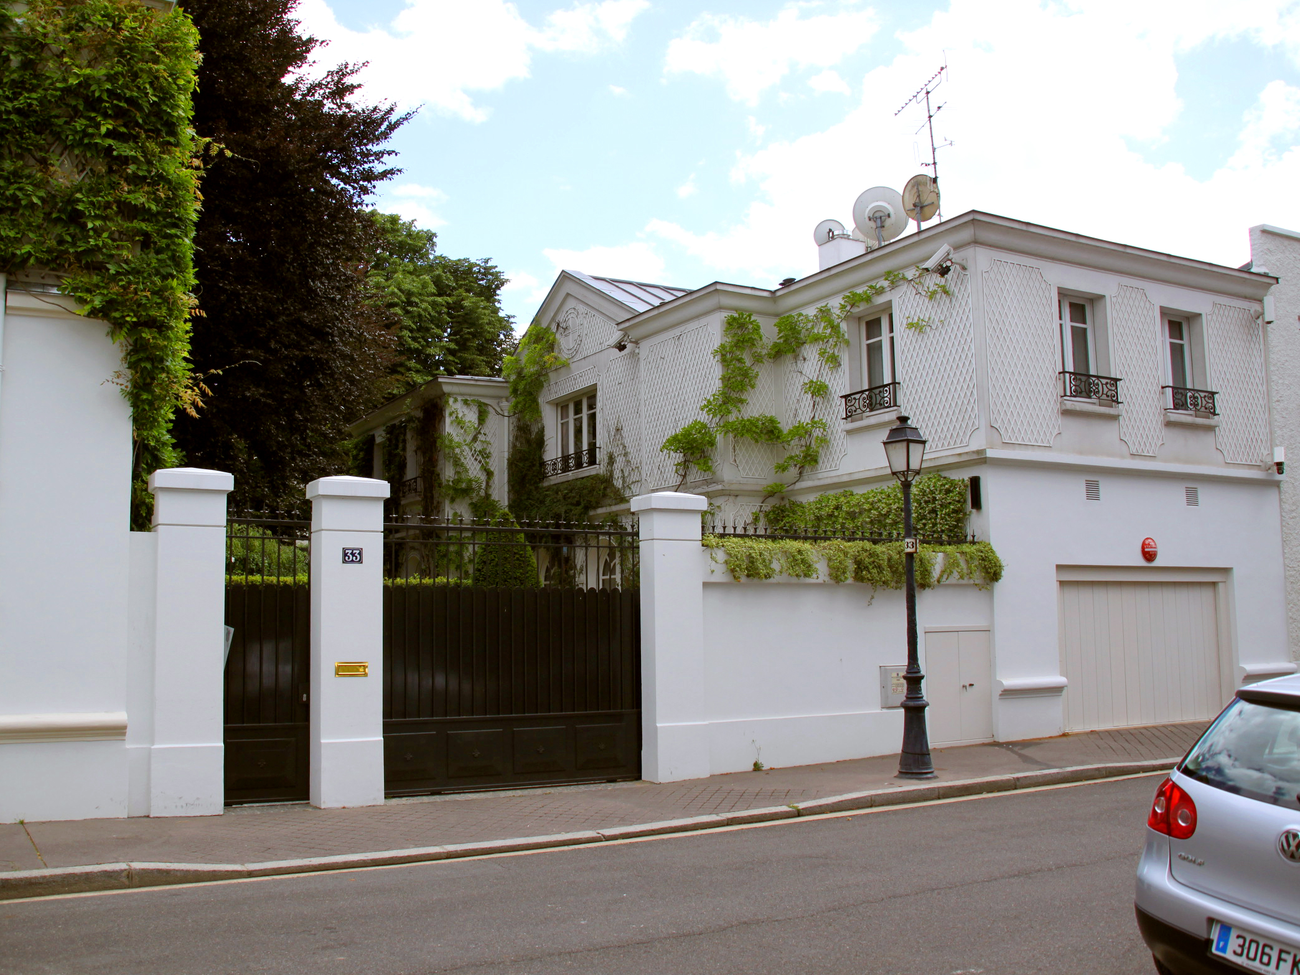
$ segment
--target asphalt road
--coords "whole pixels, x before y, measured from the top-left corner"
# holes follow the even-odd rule
[[[1135,928],[1132,910],[1133,876],[1148,804],[1159,777],[1148,777],[759,827],[466,861],[0,904],[0,972],[9,975],[284,973],[391,975],[453,972],[534,975],[554,973],[743,973],[747,975],[829,973],[1150,975],[1153,969]]]

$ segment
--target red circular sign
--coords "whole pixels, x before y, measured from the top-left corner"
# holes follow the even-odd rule
[[[1145,561],[1149,563],[1156,561],[1158,551],[1157,544],[1153,538],[1147,537],[1141,542],[1141,554]]]

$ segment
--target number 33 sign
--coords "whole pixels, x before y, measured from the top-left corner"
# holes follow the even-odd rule
[[[363,560],[363,549],[359,547],[344,547],[342,550],[342,564],[362,564]]]

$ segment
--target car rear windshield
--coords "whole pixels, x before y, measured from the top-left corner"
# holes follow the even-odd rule
[[[1236,794],[1290,808],[1300,809],[1300,711],[1254,703],[1238,699],[1230,705],[1196,745],[1180,767],[1183,773],[1204,783]]]

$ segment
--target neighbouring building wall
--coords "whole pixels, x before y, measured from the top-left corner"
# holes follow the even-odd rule
[[[110,817],[126,815],[127,605],[129,554],[129,499],[132,449],[131,414],[115,378],[121,367],[121,349],[108,339],[105,323],[76,315],[69,300],[50,292],[27,292],[10,282],[0,332],[0,610],[0,821],[19,816],[29,819]]]

